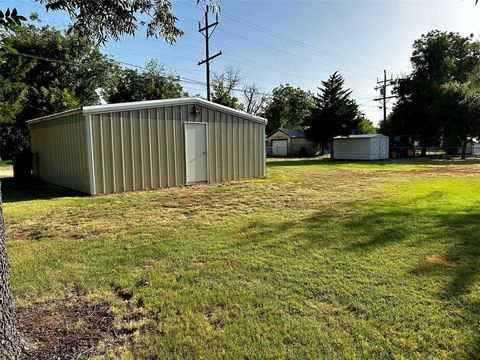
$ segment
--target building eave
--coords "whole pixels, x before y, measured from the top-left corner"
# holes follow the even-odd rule
[[[87,106],[50,115],[34,119],[27,121],[27,124],[32,124],[61,117],[68,115],[80,113],[87,115],[98,114],[112,112],[126,111],[144,109],[166,106],[185,105],[195,105],[203,106],[221,111],[253,121],[263,124],[267,124],[267,119],[247,113],[243,111],[230,108],[226,106],[218,104],[196,97],[189,97],[187,98],[181,98],[130,102],[124,103]]]
[[[40,122],[51,120],[69,115],[81,114],[82,112],[82,108],[76,108],[74,109],[73,109],[45,116],[33,119],[27,121],[25,122],[29,125]]]

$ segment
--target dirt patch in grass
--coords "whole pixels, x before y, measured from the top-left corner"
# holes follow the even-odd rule
[[[431,255],[426,257],[427,262],[434,264],[439,265],[450,267],[454,267],[456,264],[453,262],[441,256],[437,255]]]
[[[49,360],[54,359],[87,359],[93,355],[97,355],[97,347],[100,342],[104,341],[112,344],[117,337],[114,330],[114,316],[109,310],[109,306],[102,302],[93,303],[87,302],[78,297],[65,300],[57,300],[40,303],[34,303],[27,307],[18,308],[18,324],[21,332],[32,347],[25,359]]]

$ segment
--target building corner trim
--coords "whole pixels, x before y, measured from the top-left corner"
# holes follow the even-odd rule
[[[95,173],[94,153],[93,150],[93,141],[92,122],[90,113],[83,116],[85,117],[86,125],[87,149],[87,158],[89,178],[90,191],[90,195],[96,195],[97,191],[96,192]]]

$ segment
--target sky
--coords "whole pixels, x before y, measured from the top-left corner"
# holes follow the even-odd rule
[[[425,1],[326,1],[278,0],[274,1],[232,0],[221,0],[220,23],[212,35],[210,44],[211,54],[221,50],[223,54],[212,62],[212,71],[221,71],[226,65],[240,68],[244,84],[256,83],[264,92],[269,92],[280,84],[289,84],[317,93],[322,81],[337,70],[344,76],[346,85],[353,90],[352,95],[369,118],[376,124],[384,116],[379,103],[372,99],[379,95],[375,89],[377,78],[383,78],[383,69],[387,70],[388,77],[396,77],[410,72],[410,58],[413,41],[433,29],[458,32],[464,35],[472,33],[480,39],[480,5],[474,6],[474,0]],[[183,78],[183,87],[192,95],[199,94],[205,97],[205,86],[186,79],[205,82],[205,67],[196,64],[205,57],[204,37],[198,31],[198,21],[204,19],[202,5],[196,5],[196,0],[172,0],[174,13],[179,20],[177,25],[186,33],[170,46],[161,39],[146,38],[144,29],[140,29],[135,36],[124,37],[118,42],[109,41],[102,50],[117,60],[141,67],[152,58],[156,58],[170,71],[175,72]],[[64,12],[45,12],[43,6],[33,0],[2,0],[0,8],[15,7],[23,14],[38,13],[45,24],[61,28],[68,26],[69,18]]]

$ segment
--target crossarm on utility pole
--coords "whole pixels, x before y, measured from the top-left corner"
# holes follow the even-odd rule
[[[215,23],[209,24],[208,14],[209,12],[209,6],[207,5],[205,9],[205,24],[202,28],[199,22],[199,32],[203,34],[205,38],[205,59],[198,62],[198,65],[206,64],[206,72],[207,100],[209,101],[211,100],[210,89],[210,62],[215,58],[223,54],[221,51],[214,55],[210,57],[209,46],[209,39],[211,35],[208,31],[213,27],[212,34],[219,22],[217,14]]]

